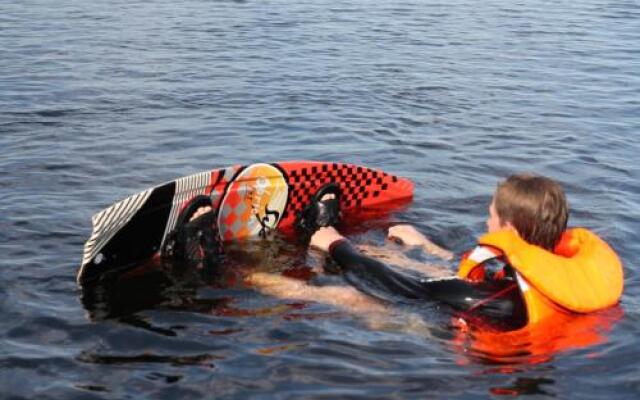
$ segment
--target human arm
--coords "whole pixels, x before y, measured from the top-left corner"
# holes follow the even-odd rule
[[[427,238],[427,237],[410,225],[403,224],[390,227],[388,233],[388,238],[392,240],[399,241],[404,244],[410,246],[418,246],[428,253],[439,257],[448,261],[452,260],[454,256],[452,252],[437,245]]]
[[[423,279],[396,271],[378,260],[362,254],[345,238],[332,228],[322,228],[312,238],[311,244],[320,249],[328,252],[332,258],[343,270],[346,280],[361,291],[377,298],[389,301],[396,300],[400,297],[412,300],[436,300],[462,311],[476,311],[480,314],[493,317],[508,316],[512,314],[517,306],[513,294],[517,294],[517,288],[514,282],[507,281],[485,282],[472,282],[454,277],[443,279]]]
[[[381,246],[375,246],[367,244],[356,244],[357,248],[365,255],[375,258],[383,262],[404,270],[413,271],[430,278],[447,277],[451,276],[453,273],[451,266],[436,262],[434,263],[419,261],[409,257],[404,250],[396,245],[391,243],[386,243]]]

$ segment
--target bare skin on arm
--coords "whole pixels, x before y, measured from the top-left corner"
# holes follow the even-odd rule
[[[391,264],[402,268],[416,271],[431,277],[442,277],[454,275],[449,268],[440,265],[420,263],[412,260],[402,253],[385,248],[378,248],[371,246],[359,246],[365,253],[374,257],[386,260]],[[429,253],[448,261],[453,259],[453,253],[438,246],[432,242],[410,225],[400,225],[389,228],[388,236],[390,239],[399,240],[403,243],[410,246],[418,246]],[[334,227],[321,228],[312,236],[310,245],[328,253],[331,244],[344,238]]]
[[[357,247],[362,253],[385,262],[396,267],[417,272],[429,277],[438,278],[451,276],[453,273],[450,268],[443,265],[426,263],[416,261],[408,257],[402,252],[391,246],[378,247],[369,245],[358,245]]]
[[[417,230],[412,225],[397,225],[390,228],[388,234],[389,239],[401,241],[404,245],[421,247],[426,252],[441,258],[444,260],[449,261],[453,260],[454,254],[450,251],[438,246]]]

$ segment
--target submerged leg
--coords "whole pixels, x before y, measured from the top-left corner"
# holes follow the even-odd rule
[[[246,277],[245,281],[262,293],[283,299],[305,301],[321,303],[331,305],[352,312],[384,312],[387,308],[384,304],[360,292],[355,288],[348,286],[312,286],[302,281],[275,274],[258,272],[259,273],[253,273]]]

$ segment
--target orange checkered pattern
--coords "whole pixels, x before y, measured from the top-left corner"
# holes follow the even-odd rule
[[[293,223],[297,214],[308,204],[312,196],[324,185],[330,183],[335,183],[339,185],[342,194],[340,207],[344,212],[361,207],[367,207],[397,198],[408,197],[412,195],[413,186],[404,179],[401,183],[398,177],[379,171],[351,164],[341,163],[319,163],[305,163],[305,166],[297,166],[293,163],[281,163],[280,167],[285,171],[289,186],[289,200],[281,226]]]

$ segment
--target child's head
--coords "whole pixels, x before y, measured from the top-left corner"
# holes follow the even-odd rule
[[[490,217],[487,223],[490,232],[499,228],[513,227],[523,239],[531,244],[537,245],[548,250],[553,250],[567,226],[568,214],[568,206],[563,189],[556,181],[545,177],[528,174],[515,174],[498,184],[490,209]]]

